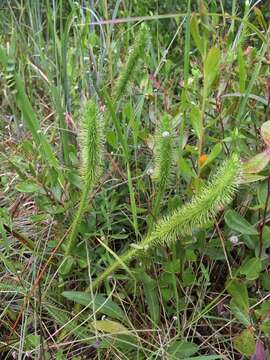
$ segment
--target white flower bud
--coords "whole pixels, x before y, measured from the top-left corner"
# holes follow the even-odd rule
[[[162,133],[162,137],[165,138],[169,137],[170,135],[171,134],[167,131],[165,131]]]
[[[239,240],[237,236],[235,235],[234,235],[230,237],[229,240],[232,244],[236,245],[237,244]]]
[[[146,171],[147,175],[151,176],[152,174],[153,176],[154,170],[153,168],[152,168],[147,169],[147,173]]]

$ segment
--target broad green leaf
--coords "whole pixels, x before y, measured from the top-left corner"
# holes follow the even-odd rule
[[[154,324],[158,324],[160,320],[160,313],[159,294],[157,284],[157,282],[150,277],[150,276],[143,272],[140,272],[138,275],[139,280],[141,281],[143,285],[145,298],[149,312],[150,317]]]
[[[234,299],[231,299],[230,304],[230,309],[233,314],[237,320],[239,320],[241,323],[247,327],[251,324],[251,320],[249,314],[241,309],[237,303]]]
[[[260,273],[262,269],[262,263],[260,258],[255,257],[250,259],[246,262],[246,263],[242,265],[240,269],[240,273],[243,275],[245,275],[248,280],[254,280],[258,278]]]
[[[195,132],[195,133],[199,140],[200,139],[202,135],[203,128],[202,119],[202,114],[199,108],[200,107],[193,105],[190,112],[190,119],[191,125]]]
[[[191,267],[188,268],[184,271],[182,275],[183,284],[184,288],[185,286],[189,286],[193,284],[196,280],[196,276],[193,271]]]
[[[40,335],[28,334],[25,339],[25,347],[27,350],[31,350],[34,349],[40,345],[40,340],[41,342]]]
[[[260,183],[257,189],[257,195],[259,203],[263,208],[265,207],[265,203],[267,198],[268,186],[268,182],[266,181]]]
[[[243,171],[244,175],[247,174],[254,174],[258,173],[264,169],[268,164],[270,160],[270,150],[268,149],[256,155],[247,161],[243,164]]]
[[[257,230],[246,220],[238,213],[232,209],[228,209],[230,210],[226,211],[225,216],[224,215],[225,222],[229,228],[237,232],[242,234],[253,235],[258,235]]]
[[[242,94],[245,92],[245,87],[246,79],[247,75],[245,65],[245,60],[242,48],[239,46],[237,53],[238,70],[239,74],[239,89]]]
[[[235,303],[240,310],[246,315],[248,315],[249,311],[249,304],[248,293],[246,285],[238,280],[234,279],[229,281],[227,286],[227,290],[228,292],[232,297]]]
[[[268,273],[261,273],[260,276],[260,281],[263,289],[267,291],[270,291],[270,277]]]
[[[222,147],[221,143],[219,143],[215,145],[211,151],[212,152],[208,155],[207,159],[203,165],[203,167],[207,166],[209,164],[215,159],[216,159],[221,152],[222,151]]]
[[[268,336],[270,336],[270,319],[269,319],[265,321],[261,324],[260,329],[262,331]]]
[[[256,174],[242,174],[242,176],[240,180],[239,181],[240,184],[252,183],[253,182],[261,181],[266,179],[266,176],[264,176]]]
[[[248,329],[246,329],[236,337],[235,337],[233,342],[234,344],[234,348],[238,351],[243,355],[250,356],[254,354],[255,350],[256,343],[255,342],[255,338],[252,330]]]
[[[269,145],[270,147],[270,121],[267,121],[266,123],[265,121],[261,127],[261,134],[262,138],[268,147]]]
[[[67,257],[66,257],[61,265],[59,270],[60,274],[64,276],[69,274],[75,263],[75,259],[73,257],[69,256]]]
[[[93,299],[90,293],[83,292],[77,291],[66,291],[62,293],[64,297],[74,302],[85,306],[89,306],[89,308],[99,312],[99,313],[104,314],[112,318],[120,320],[125,320],[125,315],[123,311],[118,304],[117,304],[110,299],[108,299],[101,294],[97,294]]]
[[[266,249],[270,247],[270,226],[265,225],[263,228],[263,232],[262,236],[263,240],[263,247]]]
[[[190,356],[196,353],[198,350],[199,349],[197,345],[193,343],[185,341],[173,341],[169,346],[166,352],[172,356],[168,358],[176,359],[174,358],[181,359],[182,359]]]
[[[209,94],[212,85],[219,72],[220,59],[221,55],[220,50],[217,48],[211,48],[208,53],[205,60],[204,67],[204,97],[206,98]]]
[[[120,323],[115,321],[107,320],[99,320],[97,321],[91,323],[93,324],[91,324],[96,330],[111,334],[113,334],[117,335],[118,333],[127,334],[127,335],[130,334],[129,330],[124,326]]]
[[[190,32],[196,46],[200,52],[202,57],[203,57],[204,53],[204,45],[202,37],[200,36],[198,23],[197,19],[197,15],[194,13],[192,16],[190,23]]]
[[[35,183],[31,181],[27,181],[20,183],[16,185],[16,189],[20,192],[30,193],[37,192],[44,192],[42,188],[38,185]]]

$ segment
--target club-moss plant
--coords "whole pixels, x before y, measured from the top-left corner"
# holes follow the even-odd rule
[[[103,153],[102,149],[103,139],[103,120],[96,104],[92,101],[88,101],[86,104],[80,131],[81,159],[81,173],[82,187],[79,205],[72,222],[70,230],[70,234],[67,240],[65,251],[65,257],[71,255],[75,245],[79,226],[83,215],[89,204],[89,195],[95,186],[100,176],[103,162],[102,158]]]
[[[161,118],[160,123],[157,130],[155,135],[154,154],[154,168],[153,179],[156,185],[156,194],[153,205],[152,211],[153,219],[157,219],[156,218],[159,212],[160,204],[170,182],[173,167],[174,155],[174,151],[175,149],[174,144],[172,124],[172,119],[168,116],[170,115],[166,115]]]
[[[217,215],[224,207],[230,203],[237,189],[239,181],[241,177],[242,169],[242,165],[238,155],[234,154],[222,164],[208,182],[192,200],[187,204],[174,211],[171,215],[166,216],[157,222],[151,232],[139,244],[134,246],[115,261],[102,273],[98,276],[92,284],[92,290],[99,286],[110,275],[116,270],[144,251],[150,250],[155,247],[165,245],[170,245],[178,240],[180,241],[185,236],[191,234],[194,229],[206,226],[209,222],[214,221]]]
[[[129,55],[124,65],[116,82],[112,96],[114,100],[119,100],[125,91],[127,84],[131,78],[134,73],[135,68],[138,63],[138,61],[145,53],[145,49],[147,46],[148,34],[147,27],[143,24],[140,29],[135,39],[134,44],[130,50]]]

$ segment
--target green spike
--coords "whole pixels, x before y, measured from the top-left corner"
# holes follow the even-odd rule
[[[113,92],[113,99],[118,101],[125,91],[127,84],[132,77],[132,76],[140,58],[145,54],[145,49],[147,46],[148,32],[146,26],[142,25],[139,31],[137,36],[136,36],[134,44],[131,49],[127,60],[121,71],[121,72],[116,82],[114,91]]]
[[[90,101],[86,104],[80,132],[81,156],[81,175],[83,186],[79,206],[72,221],[70,233],[67,241],[65,255],[67,256],[72,254],[72,251],[76,243],[76,238],[79,226],[83,215],[89,203],[89,195],[95,186],[101,174],[102,169],[103,157],[102,145],[103,143],[103,120],[97,106],[93,101]]]

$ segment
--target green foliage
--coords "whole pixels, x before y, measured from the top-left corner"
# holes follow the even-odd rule
[[[149,250],[157,246],[164,245],[170,246],[171,244],[184,237],[191,234],[197,228],[204,227],[211,221],[215,220],[217,213],[230,203],[236,191],[241,172],[241,164],[237,155],[233,155],[230,159],[226,160],[212,177],[208,184],[201,189],[199,194],[193,198],[191,202],[177,210],[172,214],[162,219],[155,225],[153,230],[140,244],[136,245],[134,249],[125,253],[121,258],[121,263],[118,259],[98,277],[94,282],[93,287],[97,286],[114,271],[124,263],[128,262],[133,258],[141,253],[142,250]]]
[[[157,360],[163,358],[172,360],[189,358],[210,360],[223,357],[258,356],[258,344],[269,357],[269,303],[270,193],[269,162],[270,156],[269,93],[269,10],[266,4],[253,5],[246,1],[214,1],[206,0],[178,2],[171,0],[162,3],[153,0],[119,1],[81,2],[22,1],[10,2],[0,13],[0,80],[1,86],[0,109],[0,244],[1,302],[0,306],[1,358],[72,358]]]

